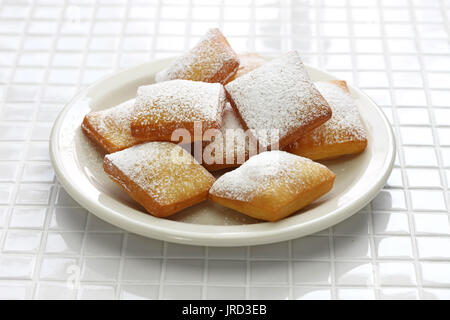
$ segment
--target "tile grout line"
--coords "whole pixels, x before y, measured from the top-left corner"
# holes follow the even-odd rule
[[[151,51],[152,49],[151,58],[153,59],[156,57],[155,56],[158,34],[159,34],[159,30],[161,10],[161,4],[162,0],[158,0],[158,4],[156,8],[155,18],[154,25],[154,31],[152,40]]]
[[[246,259],[245,257],[246,265],[246,274],[245,293],[245,300],[247,300],[251,299],[251,291],[250,293],[251,285],[251,270],[250,251],[250,246],[247,246],[246,249]]]
[[[292,4],[291,0],[284,0],[282,3],[280,15],[281,21],[280,23],[282,28],[281,31],[281,35],[283,35],[282,47],[282,51],[286,52],[291,49],[292,45],[292,37],[290,19],[290,8],[292,8]],[[293,257],[293,247],[292,240],[288,240],[287,242],[288,258],[287,256],[288,270],[288,299],[292,300],[296,299],[294,287],[295,286],[294,275],[294,264],[292,259]],[[253,43],[254,41],[254,34],[252,34]]]
[[[444,162],[442,156],[442,152],[439,145],[439,135],[436,133],[438,150],[438,161],[440,161],[440,169],[442,182],[444,189],[444,199],[446,203],[447,208],[447,212],[450,212],[450,182],[447,178],[445,171],[444,167],[445,169]],[[450,23],[446,13],[447,9],[445,3],[441,0],[440,0],[440,4],[442,9],[441,12],[446,29],[448,38],[450,41]],[[438,127],[435,120],[434,115],[434,111],[430,120],[434,122],[434,128]],[[432,106],[430,97],[426,96],[428,100],[430,98],[430,106]],[[450,214],[448,217],[450,222]],[[428,81],[426,84],[429,87]],[[433,106],[433,110],[435,109]],[[449,177],[450,180],[450,174]],[[449,12],[450,15],[450,11]]]
[[[125,33],[128,21],[129,14],[131,9],[131,6],[128,0],[123,8],[122,27],[120,35],[118,46],[119,49],[117,53],[114,67],[114,71],[120,70],[120,64],[122,55],[124,50],[123,46],[125,37]],[[125,253],[128,241],[129,232],[125,231],[121,233],[123,235],[122,239],[120,257],[119,265],[117,283],[116,281],[115,299],[119,301],[120,297],[122,286],[122,281],[124,269],[125,259]]]
[[[160,278],[159,282],[158,295],[158,300],[162,300],[163,299],[164,289],[165,274],[166,270],[167,260],[167,242],[163,241],[163,250],[161,260],[162,258],[161,269]]]
[[[35,269],[35,273],[33,279],[34,284],[35,282],[34,289],[32,295],[33,299],[36,299],[38,285],[42,264],[44,258],[45,252],[45,248],[47,244],[48,238],[48,230],[55,206],[57,198],[58,184],[57,178],[55,174],[53,180],[53,188],[52,193],[50,199],[50,204],[47,209],[47,214],[42,232],[42,236],[41,243],[37,257],[37,264]],[[60,16],[57,21],[57,28],[55,32],[51,47],[51,51],[48,60],[48,66],[46,70],[44,78],[42,82],[44,87],[48,86],[49,79],[55,54],[57,50],[56,46],[64,19],[64,14],[66,9],[67,1],[65,0],[63,6],[62,12]],[[37,120],[37,115],[39,110],[37,109],[33,115],[32,123],[36,124]],[[42,104],[42,91],[40,92],[39,101],[40,101],[39,106]]]
[[[255,0],[252,0],[250,6],[250,21],[249,36],[249,40],[247,44],[248,51],[250,52],[254,52],[255,50],[255,38],[256,32],[255,19],[255,15],[256,7]]]
[[[322,289],[329,288],[329,285],[318,282],[304,282],[296,285],[297,288],[309,288],[314,287]],[[149,281],[141,281],[137,280],[131,281],[124,281],[127,285],[140,286],[157,286],[159,282]],[[233,288],[243,288],[244,286],[238,282],[231,282],[227,283],[219,282],[210,282],[214,286]],[[268,288],[278,288],[284,284],[283,282],[258,282],[255,286],[255,288],[265,287]],[[364,284],[342,284],[339,288],[350,289],[352,288],[361,289],[373,288]],[[410,288],[417,289],[416,285],[406,284],[387,284],[382,287],[397,289],[395,288]],[[84,282],[90,285],[109,286],[114,282],[112,281],[107,281],[90,280]],[[189,281],[185,282],[181,281],[179,282],[171,282],[169,286],[181,286],[185,285],[190,286],[198,286],[198,282],[194,281]],[[50,283],[61,284],[66,283],[66,280],[58,279],[43,279],[42,283]],[[426,288],[439,289],[450,289],[450,285],[427,285]],[[21,282],[26,282],[26,280],[20,279],[14,279],[14,281]],[[4,279],[0,279],[0,283],[5,281]]]
[[[329,229],[328,227],[328,241],[329,251],[330,259],[329,257],[330,269],[330,282],[331,299],[334,300],[338,300],[337,289],[336,264],[335,255],[334,240],[334,236],[333,231],[331,226]]]
[[[55,194],[56,187],[54,178],[53,182],[49,182],[51,189],[47,204],[45,206],[46,210],[45,221],[44,219],[43,229],[39,229],[41,236],[38,250],[33,254],[34,262],[34,266],[33,273],[31,277],[32,287],[31,297],[32,299],[37,289],[37,278],[39,273],[42,256],[43,247],[45,243],[45,238],[46,234],[45,232]],[[40,85],[33,102],[34,107],[33,109],[30,132],[24,143],[26,149],[28,147],[31,140],[33,126],[37,123],[36,119],[41,101],[42,94],[45,88],[46,79],[48,79],[49,69],[45,71],[44,85]],[[19,58],[24,50],[25,35],[27,30],[29,27],[36,6],[34,0],[29,6],[31,7],[22,32],[21,41],[15,61],[13,65],[14,70],[11,74],[10,84],[13,84],[13,76],[17,68]],[[21,184],[26,162],[26,150],[23,150],[18,171],[16,175],[15,183],[19,185]],[[14,204],[16,203],[19,190],[17,188],[17,193],[12,199],[10,205],[15,207]],[[10,226],[13,208],[11,208],[7,221],[5,225]],[[51,64],[51,57],[49,57],[48,66]],[[53,49],[52,54],[54,54],[54,44],[52,48]],[[57,33],[55,33],[55,40],[57,36]],[[6,240],[6,230],[5,232],[5,242]],[[8,226],[8,231],[10,230]]]
[[[26,149],[21,151],[20,160],[16,160],[19,164],[16,172],[9,204],[8,205],[7,215],[4,219],[5,226],[6,228],[0,238],[0,257],[4,255],[3,249],[6,241],[7,235],[10,231],[9,226],[10,225],[12,216],[19,193],[19,191],[26,162]],[[43,230],[39,230],[40,234],[40,241],[38,250],[33,255],[33,268],[30,280],[32,284],[30,296],[32,299],[37,289],[37,283],[36,279],[38,272],[40,269],[40,262],[42,258],[42,251],[45,234],[45,227],[48,222],[49,210],[47,206],[51,205],[55,192],[55,186],[53,181],[52,186],[46,207],[47,207]],[[9,79],[5,84],[5,99],[3,103],[3,107],[6,107],[7,93],[7,89],[13,85],[13,78],[17,70],[19,59],[24,50],[25,38],[26,32],[30,25],[35,8],[35,1],[32,1],[28,6],[30,9],[27,16],[23,29],[20,33],[20,41],[9,77]],[[28,136],[24,140],[24,147],[28,148],[32,135],[33,129],[41,101],[41,97],[45,86],[40,85],[38,90],[32,101],[24,101],[24,103],[33,103],[34,108],[33,109],[32,120],[30,123]],[[48,70],[46,70],[46,75],[48,78]],[[31,253],[24,255],[29,257]],[[26,281],[27,279],[22,279]]]
[[[91,16],[91,24],[89,28],[89,31],[83,52],[82,61],[80,66],[81,68],[78,77],[76,87],[77,92],[81,89],[82,85],[82,81],[84,73],[86,67],[88,47],[92,41],[92,36],[94,28],[95,23],[94,21],[98,11],[99,5],[98,0],[96,0]],[[81,278],[84,271],[85,265],[85,250],[87,239],[89,222],[92,220],[92,213],[87,210],[87,214],[80,248],[79,261],[79,265],[80,269],[78,285],[82,284],[81,283]],[[75,299],[80,299],[81,291],[82,293],[81,287],[75,287],[76,293]]]
[[[161,259],[161,267],[159,283],[158,292],[158,300],[162,300],[164,295],[164,285],[166,268],[167,260],[166,262],[167,256],[167,247],[168,245],[166,241],[162,242],[163,247]],[[151,58],[155,58],[156,47],[159,34],[159,29],[161,12],[162,0],[158,0],[155,16],[154,27],[154,33],[152,41],[152,51]]]
[[[334,233],[332,227],[329,227],[327,237],[328,237],[329,255],[330,257],[326,261],[330,263],[330,291],[332,300],[338,300],[337,286],[336,279],[337,281],[336,270],[335,248],[334,245]],[[316,8],[315,16],[316,18],[315,24],[315,28],[317,33],[317,38],[320,39],[321,37],[321,29],[320,25],[318,21],[321,20],[321,14],[320,5],[322,5],[322,0],[320,0],[318,8]],[[324,63],[323,50],[324,52],[322,41],[318,41],[317,50],[318,48],[318,63],[321,68]]]
[[[203,265],[202,284],[201,283],[202,287],[201,299],[203,300],[207,299],[208,278],[209,274],[209,247],[206,246],[202,248],[204,253]]]
[[[325,64],[325,60],[324,54],[323,41],[321,41],[321,24],[319,24],[319,21],[321,21],[321,16],[322,10],[321,12],[320,8],[316,8],[315,17],[316,21],[315,22],[315,26],[316,36],[318,40],[317,43],[317,51],[318,65],[321,69]],[[319,6],[322,5],[322,0],[318,0]],[[343,56],[347,56],[349,54],[344,52]]]
[[[407,175],[405,168],[405,157],[403,151],[403,139],[400,130],[397,108],[393,107],[393,116],[397,129],[396,133],[397,141],[399,145],[397,149],[398,151],[399,160],[401,167],[403,189],[405,197],[405,202],[407,210],[408,221],[410,230],[410,238],[412,247],[413,261],[415,268],[415,274],[417,282],[417,287],[419,298],[423,297],[422,283],[421,279],[419,257],[416,238],[414,222],[412,202]],[[390,61],[387,56],[388,47],[386,43],[386,57],[389,76],[389,80],[391,83],[391,98],[394,106],[396,106],[396,98],[394,90],[392,88],[392,73]],[[383,15],[380,11],[381,23],[385,21]],[[382,32],[385,34],[385,27],[383,24]],[[412,15],[410,6],[408,6],[410,15]],[[415,55],[419,58],[419,52]]]
[[[379,279],[377,259],[374,236],[372,213],[372,207],[370,202],[366,206],[368,211],[363,213],[366,214],[368,226],[368,238],[370,249],[371,272],[373,280],[373,291],[375,300],[380,300]],[[349,40],[351,51],[352,71],[353,77],[353,81],[358,88],[359,82],[358,64],[355,42],[355,37],[354,28],[355,24],[352,15],[352,11],[350,6],[347,2],[347,6],[346,6],[349,24]],[[375,10],[379,10],[379,17],[381,14],[381,8],[375,7]],[[361,214],[361,212],[357,212],[356,214]]]
[[[440,146],[440,142],[439,135],[436,130],[437,125],[433,110],[434,110],[430,93],[431,90],[429,86],[425,62],[424,63],[422,48],[416,37],[415,45],[418,53],[418,57],[421,68],[420,72],[421,72],[423,81],[424,91],[427,103],[426,107],[428,114],[430,122],[430,127],[432,132],[433,140],[433,145],[435,152],[437,156],[438,168],[440,179],[443,187],[439,190],[443,190],[444,202],[447,212],[450,210],[450,199],[448,185],[448,181],[447,181],[444,167],[444,163]],[[413,10],[411,1],[409,1],[409,12],[411,16],[412,20],[412,24],[416,35],[418,35],[418,31],[416,25],[416,18],[414,10]],[[441,10],[445,22],[446,21],[445,16],[446,16]],[[449,222],[450,224],[450,216],[448,216]],[[431,190],[427,188],[423,190]],[[448,35],[450,36],[450,32]]]
[[[293,249],[292,240],[288,240],[287,242],[288,248],[287,247],[288,253],[288,280],[288,288],[289,290],[288,295],[288,299],[293,300],[295,300],[295,296],[294,287],[295,286],[293,272],[294,267],[292,259],[293,253]]]
[[[16,53],[8,79],[3,87],[4,97],[3,101],[0,100],[0,111],[3,111],[6,105],[8,90],[12,85],[15,73],[17,69],[19,58],[24,48],[26,30],[29,26],[34,8],[34,1],[29,5],[30,9],[27,16],[24,27],[20,35],[20,41],[17,50],[12,51]],[[20,181],[19,177],[23,175],[24,164],[26,156],[25,150],[23,150],[20,156],[20,159],[15,161],[19,163],[14,182],[12,183],[11,194],[10,194],[7,212],[7,216],[4,220],[6,226],[9,226],[12,213],[14,209],[14,204],[16,203],[19,192],[20,185]],[[5,230],[3,235],[0,235],[0,258],[3,254],[3,248],[6,241],[8,230]],[[24,145],[31,139],[33,123],[29,128],[30,131],[25,139]],[[37,102],[38,101],[32,101],[32,103]],[[3,5],[1,8],[3,12]],[[31,101],[26,101],[29,103]]]

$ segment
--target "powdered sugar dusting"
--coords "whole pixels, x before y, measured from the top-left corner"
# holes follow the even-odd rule
[[[142,125],[158,125],[158,123],[177,122],[183,123],[196,121],[217,122],[221,117],[226,100],[224,89],[222,85],[218,83],[208,83],[185,80],[174,80],[140,87],[139,86],[135,105],[133,122],[138,122]]]
[[[360,118],[358,109],[350,93],[335,83],[331,82],[317,82],[316,85],[319,90],[328,102],[332,110],[332,118],[322,125],[310,132],[305,137],[294,144],[294,147],[298,146],[304,139],[312,139],[315,143],[319,143],[327,145],[342,143],[349,141],[362,141],[368,138]]]
[[[222,127],[221,129],[223,138],[224,150],[224,155],[234,155],[235,157],[238,155],[248,155],[248,150],[246,147],[246,135],[241,123],[234,111],[228,102],[224,114]],[[227,130],[232,130],[234,140],[228,141],[226,138],[227,134]],[[230,141],[232,143],[226,143]]]
[[[243,162],[247,159],[249,153],[247,136],[243,127],[240,121],[229,103],[227,103],[224,112],[221,129],[221,136],[216,136],[213,142],[208,145],[208,149],[211,148],[213,153],[217,150],[222,150],[223,164],[234,164],[239,160]],[[230,159],[233,163],[229,163]]]
[[[99,115],[99,120],[97,124],[97,130],[101,133],[109,133],[111,126],[119,128],[125,128],[130,127],[131,116],[134,108],[135,99],[131,99],[123,103],[111,108],[100,111],[93,112],[92,115]]]
[[[104,138],[108,140],[119,148],[124,148],[139,143],[139,141],[131,135],[130,127],[132,115],[134,108],[135,99],[131,99],[114,107],[104,110],[92,112],[87,115],[87,117],[92,127]]]
[[[229,45],[219,29],[214,28],[209,30],[199,42],[189,51],[176,59],[165,69],[156,74],[155,80],[158,82],[176,79],[184,79],[197,81],[212,82],[212,81],[224,83],[236,72],[239,62],[237,55]],[[235,65],[235,69],[227,74],[219,75],[220,79],[215,79],[226,64]]]
[[[199,189],[203,191],[215,180],[210,173],[195,161],[189,153],[180,147],[172,143],[166,142],[150,142],[139,145],[111,154],[104,156],[109,161],[105,162],[115,166],[150,195],[155,201],[161,204],[169,204],[180,200],[180,198],[188,198],[198,193]]]
[[[330,110],[328,104],[318,91],[312,82],[297,52],[291,51],[240,77],[226,85],[226,90],[230,95],[248,128],[253,130],[264,129],[278,129],[280,134],[280,140],[302,127],[312,124],[321,118],[329,116]],[[255,131],[256,137],[261,145],[266,147],[273,143],[269,141],[266,135],[260,135]]]
[[[245,74],[257,68],[258,68],[267,62],[265,59],[258,54],[254,53],[247,53],[243,54],[239,54],[240,65],[236,73],[232,79],[229,80],[233,80],[236,78],[240,77]]]
[[[324,166],[311,160],[282,151],[276,150],[261,153],[252,157],[238,168],[221,176],[214,184],[210,190],[210,194],[225,198],[248,202],[268,190],[275,189],[277,185],[287,186],[294,194],[308,188],[314,184],[320,183],[328,179],[329,170]]]

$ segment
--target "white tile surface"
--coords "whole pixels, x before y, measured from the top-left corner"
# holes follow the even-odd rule
[[[185,298],[242,299],[448,299],[450,295],[450,226],[449,209],[450,156],[449,23],[450,2],[446,1],[333,1],[286,1],[276,2],[233,1],[225,6],[223,1],[183,2],[175,6],[169,2],[98,1],[69,3],[54,1],[43,4],[39,1],[7,2],[0,6],[0,299],[92,299],[181,299]],[[269,55],[298,48],[306,62],[327,69],[364,89],[383,109],[393,126],[398,139],[398,154],[392,174],[382,192],[359,213],[328,230],[292,241],[257,247],[211,248],[176,245],[129,234],[94,217],[68,196],[55,179],[48,155],[48,138],[53,121],[66,102],[81,88],[112,71],[156,58],[173,56],[188,48],[209,28],[219,25],[237,51],[258,51]]]

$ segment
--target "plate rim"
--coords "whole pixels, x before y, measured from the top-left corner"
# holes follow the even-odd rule
[[[57,147],[59,143],[59,133],[66,115],[71,109],[75,101],[84,96],[108,79],[139,69],[146,65],[153,65],[166,63],[174,58],[165,58],[150,61],[108,74],[87,87],[77,92],[66,104],[58,115],[51,130],[49,146],[50,159],[58,181],[68,194],[80,205],[96,216],[124,230],[144,236],[165,241],[190,245],[231,247],[235,246],[258,245],[271,243],[298,238],[317,232],[334,225],[350,217],[368,204],[379,192],[385,184],[394,166],[396,151],[396,143],[392,127],[386,116],[381,109],[369,96],[359,89],[349,84],[349,88],[367,99],[376,110],[387,129],[387,135],[390,147],[384,159],[382,175],[371,184],[366,193],[361,197],[354,200],[349,205],[342,208],[337,207],[334,211],[305,223],[267,230],[249,233],[236,230],[243,225],[229,226],[204,225],[194,224],[196,228],[205,229],[204,232],[200,232],[172,230],[153,225],[144,225],[140,222],[125,215],[114,215],[115,211],[92,201],[73,185],[60,164],[60,157],[57,151]],[[306,68],[336,79],[332,74],[324,70],[305,64]],[[230,229],[227,233],[218,235],[214,230]],[[257,223],[258,226],[271,224],[271,222]],[[169,223],[185,223],[163,219]],[[251,228],[252,224],[244,226]]]

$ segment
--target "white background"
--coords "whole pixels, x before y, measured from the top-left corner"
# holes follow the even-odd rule
[[[108,299],[155,298],[321,299],[450,298],[450,199],[448,186],[450,181],[450,0],[379,0],[257,1],[246,0],[159,1],[3,0],[0,6],[0,298],[104,298]],[[112,71],[157,58],[176,55],[192,46],[207,29],[216,26],[221,28],[236,51],[273,55],[298,48],[305,62],[326,69],[360,87],[382,107],[395,128],[398,144],[398,158],[388,184],[371,204],[347,221],[315,235],[287,242],[255,247],[225,248],[188,247],[143,238],[124,232],[101,221],[76,204],[57,183],[48,157],[48,137],[53,122],[58,112],[76,91]]]

